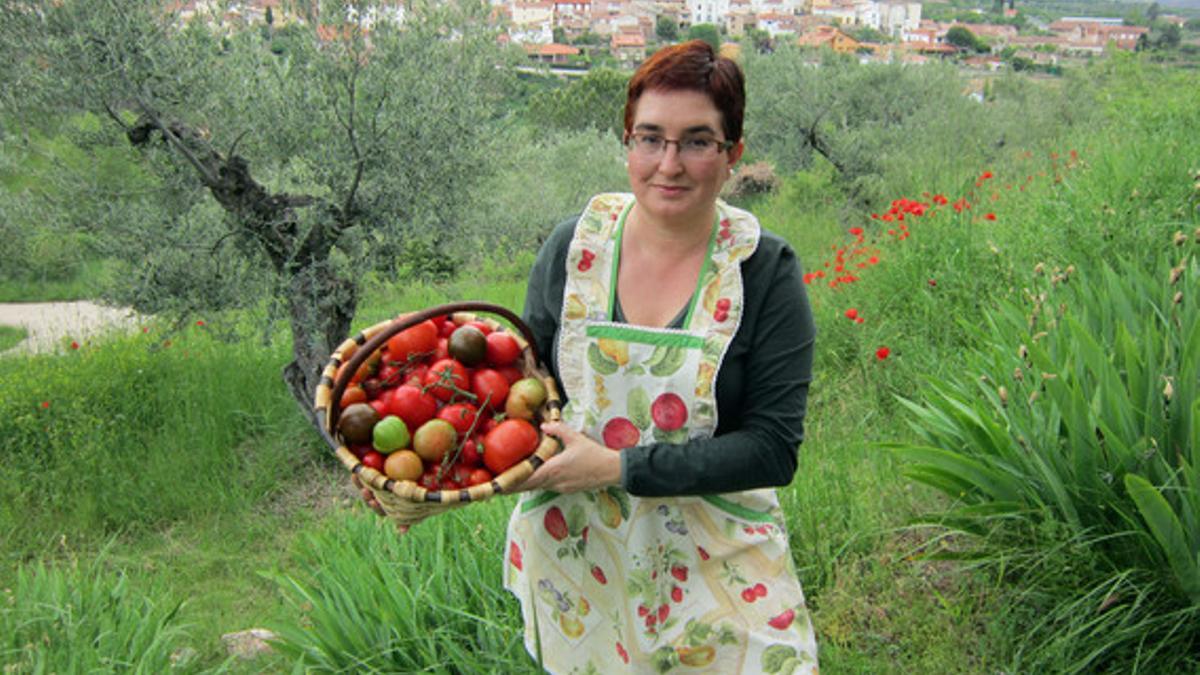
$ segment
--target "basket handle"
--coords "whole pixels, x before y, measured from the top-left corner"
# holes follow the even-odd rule
[[[341,375],[333,383],[327,424],[322,424],[322,434],[336,451],[338,444],[327,430],[336,429],[341,410],[337,404],[354,374],[362,364],[390,338],[400,332],[436,316],[446,315],[466,311],[483,311],[501,316],[518,329],[527,343],[535,359],[538,353],[535,339],[530,328],[514,313],[505,307],[481,301],[463,301],[428,308],[395,320],[388,326],[374,335],[359,348],[346,363]]]

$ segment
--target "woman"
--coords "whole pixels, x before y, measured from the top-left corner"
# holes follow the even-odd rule
[[[543,246],[531,275],[524,315],[568,400],[563,422],[542,427],[565,447],[533,474],[509,524],[504,583],[522,602],[527,649],[551,672],[668,671],[675,667],[722,672],[816,672],[816,647],[774,489],[791,481],[802,436],[814,330],[797,260],[783,240],[762,230],[753,216],[716,199],[742,153],[743,77],[739,67],[698,40],[661,50],[641,66],[630,81],[624,120],[631,194],[599,194],[576,221],[561,224]]]

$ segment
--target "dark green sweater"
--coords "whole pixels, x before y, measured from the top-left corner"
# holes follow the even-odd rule
[[[757,251],[742,264],[745,304],[741,325],[727,352],[716,382],[718,425],[714,438],[692,440],[683,444],[654,443],[622,450],[621,486],[631,494],[642,496],[673,496],[722,493],[789,484],[797,466],[797,447],[803,439],[807,394],[811,376],[815,329],[797,257],[783,238],[763,230]],[[556,346],[567,268],[566,259],[577,218],[558,225],[542,247],[530,275],[523,317],[534,333],[540,357],[557,379]],[[680,328],[686,312],[682,310],[672,325]],[[616,321],[624,321],[618,298]]]

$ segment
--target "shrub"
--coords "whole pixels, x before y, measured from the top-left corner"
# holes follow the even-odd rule
[[[781,183],[779,178],[775,174],[773,166],[767,162],[761,161],[741,166],[727,183],[724,190],[727,197],[735,199],[772,193],[779,189]]]
[[[1200,614],[1200,473],[1200,308],[1180,291],[1200,283],[1200,264],[1194,259],[1196,245],[1183,236],[1184,261],[1174,266],[1165,256],[1149,271],[1139,264],[1122,263],[1083,274],[1060,271],[1029,292],[1025,302],[988,313],[985,327],[974,331],[980,350],[967,354],[961,376],[933,382],[920,402],[901,398],[923,443],[892,445],[910,464],[906,474],[947,494],[954,502],[944,516],[947,525],[986,537],[985,546],[1016,553],[1029,550],[1029,531],[1056,532],[1040,541],[1047,551],[1069,540],[1074,547],[1075,571],[1086,570],[1077,585],[1064,585],[1053,593],[1057,615],[1040,617],[1043,623],[1080,626],[1077,612],[1082,598],[1095,598],[1106,620],[1140,625],[1139,631],[1085,634],[1074,644],[1055,643],[1055,631],[1039,633],[1040,648],[1063,650],[1070,669],[1093,667],[1100,661],[1142,663],[1181,656],[1176,646],[1200,639],[1197,623],[1177,627],[1179,612]]]

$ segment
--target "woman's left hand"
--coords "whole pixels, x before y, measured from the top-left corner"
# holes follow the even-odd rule
[[[563,449],[540,466],[521,487],[522,490],[542,489],[565,493],[593,490],[620,483],[620,457],[618,451],[609,448],[560,422],[548,422],[541,425],[542,432],[560,439]]]

